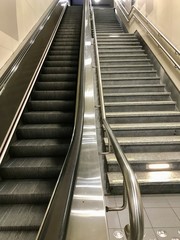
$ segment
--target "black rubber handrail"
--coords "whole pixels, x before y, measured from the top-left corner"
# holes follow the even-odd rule
[[[79,64],[78,75],[77,94],[76,101],[75,120],[73,134],[69,150],[67,155],[62,169],[57,182],[46,213],[38,234],[36,240],[63,240],[65,239],[67,227],[73,194],[73,192],[79,155],[81,143],[83,126],[84,102],[84,49],[84,34],[85,30],[84,13],[85,10],[83,6],[83,11],[81,29],[81,40],[80,45]]]

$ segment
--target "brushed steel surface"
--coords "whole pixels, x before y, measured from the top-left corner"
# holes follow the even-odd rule
[[[96,133],[94,101],[93,82],[92,59],[91,35],[90,30],[90,25],[89,21],[86,21],[86,32],[87,34],[85,38],[85,63],[84,61],[85,69],[84,77],[85,83],[85,105],[84,122],[82,144],[79,160],[79,165],[77,171],[77,176],[70,215],[66,239],[69,240],[75,239],[78,240],[97,240],[104,240],[108,239],[106,216],[105,211],[104,200],[101,177],[99,158],[97,150],[97,138]],[[85,11],[88,11],[87,7]]]

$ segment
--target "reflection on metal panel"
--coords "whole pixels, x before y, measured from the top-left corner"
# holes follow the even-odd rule
[[[80,155],[79,165],[77,173],[77,177],[72,204],[69,223],[67,231],[67,235],[66,239],[69,240],[75,239],[78,240],[97,240],[104,240],[108,239],[105,210],[101,176],[99,158],[97,148],[97,141],[95,119],[93,83],[92,61],[91,50],[91,44],[85,44],[85,106],[84,121],[83,134],[82,145]],[[89,33],[86,40],[85,38],[85,43],[91,42],[91,35],[89,30]],[[89,21],[86,25],[87,30],[89,27]]]

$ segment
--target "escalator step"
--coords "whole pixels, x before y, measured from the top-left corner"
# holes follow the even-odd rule
[[[28,109],[35,111],[71,111],[71,110],[73,111],[75,105],[74,101],[66,101],[60,100],[58,101],[30,101],[28,104]]]
[[[40,139],[36,140],[35,139],[31,140],[23,140],[17,141],[11,145],[10,150],[10,155],[14,157],[52,157],[65,156],[67,152],[69,145],[69,141],[68,143],[66,139],[61,140],[53,139]]]
[[[26,123],[36,124],[41,123],[41,124],[52,123],[65,123],[63,122],[69,123],[73,123],[74,119],[74,113],[70,112],[47,112],[49,111],[43,112],[43,111],[41,112],[25,112],[23,115],[23,121]]]
[[[33,240],[35,239],[37,235],[37,231],[1,231],[1,239],[4,240],[2,239],[9,240],[25,240],[23,239],[29,240]]]
[[[51,56],[54,55],[52,56],[56,55],[54,56],[67,55],[77,55],[79,51],[75,49],[71,49],[73,50],[51,50],[47,53]]]
[[[46,74],[60,74],[67,75],[63,73],[68,72],[68,75],[72,73],[78,74],[77,73],[77,68],[75,67],[42,67],[41,73]]]
[[[20,139],[44,139],[48,138],[49,139],[68,138],[68,137],[71,138],[73,128],[70,124],[69,126],[64,124],[31,124],[26,125],[23,125],[18,127],[17,132],[17,137]]]
[[[77,80],[77,75],[73,73],[66,73],[62,74],[64,73],[58,74],[43,74],[41,73],[38,78],[38,81],[47,82],[64,82],[68,81],[72,82]]]
[[[44,62],[44,66],[49,67],[74,67],[78,65],[77,63],[79,62],[75,61],[71,60],[73,61],[46,61]]]
[[[38,230],[43,218],[47,205],[44,204],[42,205],[22,204],[15,204],[11,205],[1,205],[0,208],[0,220],[1,224],[0,227],[0,231],[31,231]]]
[[[55,185],[55,180],[28,180],[16,180],[12,179],[14,180],[5,180],[0,182],[0,204],[23,204],[36,203],[34,204],[48,203]]]
[[[48,60],[58,61],[69,60],[78,60],[78,55],[49,55],[45,58]]]
[[[75,100],[76,93],[74,92],[76,91],[64,91],[66,90],[60,91],[60,90],[58,91],[33,91],[31,97],[31,99],[36,100],[69,100],[67,99],[71,100]]]
[[[69,82],[63,82],[65,81],[57,82],[37,82],[35,86],[36,89],[41,90],[56,90],[54,91],[61,90],[74,90],[76,86],[76,82],[75,81],[71,82],[69,79]],[[46,77],[48,77],[47,74]],[[63,76],[62,77],[63,79]]]
[[[28,157],[30,158],[10,158],[9,160],[2,164],[0,171],[1,177],[4,179],[23,179],[21,178],[28,179],[36,179],[40,178],[45,179],[50,178],[54,178],[58,177],[61,168],[64,160],[64,158],[60,157],[54,158],[56,157],[48,157],[50,158],[44,157],[45,158],[37,157],[32,158]]]
[[[52,45],[51,48],[51,50],[64,50],[68,51],[75,50],[79,51],[79,45],[73,46],[71,45],[73,44],[66,44],[65,46],[61,46],[60,44],[60,46],[56,46]]]

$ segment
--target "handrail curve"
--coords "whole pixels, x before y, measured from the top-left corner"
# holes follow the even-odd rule
[[[115,0],[116,3],[127,22],[129,23],[134,16],[137,20],[143,27],[148,33],[153,40],[155,41],[159,48],[163,49],[162,50],[172,62],[177,69],[180,69],[180,65],[178,63],[165,48],[157,39],[152,33],[138,17],[135,13],[135,11],[144,19],[142,20],[148,24],[157,34],[159,36],[171,47],[175,54],[179,56],[180,54],[180,50],[175,47],[174,45],[161,31],[150,21],[133,5],[130,12],[128,12],[120,1],[121,0]]]
[[[129,214],[130,224],[125,226],[125,233],[128,240],[142,240],[144,235],[144,223],[143,208],[139,186],[135,175],[122,149],[114,135],[114,134],[109,125],[106,119],[104,104],[103,92],[100,67],[97,41],[95,21],[94,14],[92,7],[91,0],[90,0],[90,4],[92,20],[94,36],[94,40],[96,60],[98,80],[100,100],[101,113],[103,124],[108,135],[110,141],[123,175],[125,186],[125,191],[124,195],[125,201],[122,208],[109,208],[109,211],[123,210],[126,206],[126,195],[128,202],[129,210]]]

